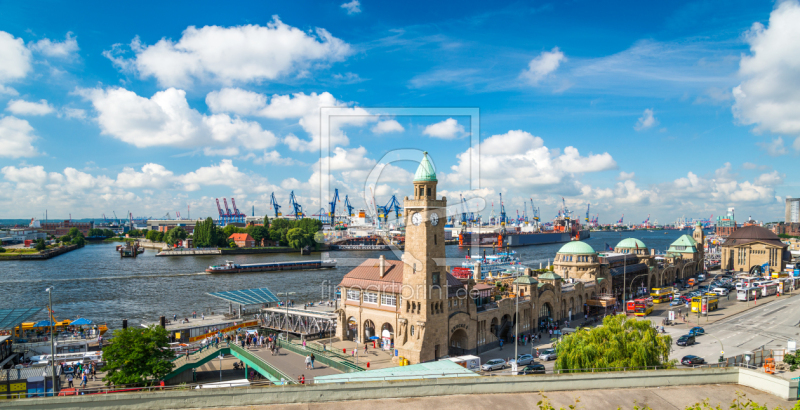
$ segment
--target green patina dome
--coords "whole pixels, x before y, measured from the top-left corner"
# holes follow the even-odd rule
[[[581,241],[573,241],[564,245],[558,252],[562,254],[596,254],[596,251],[589,245]]]
[[[538,281],[534,278],[530,276],[525,275],[519,277],[515,279],[513,283],[519,285],[532,285],[538,283]]]
[[[423,157],[417,170],[414,176],[414,182],[437,182],[436,173],[433,165],[428,158],[428,152],[423,152]]]
[[[561,276],[551,271],[548,271],[544,273],[539,275],[538,278],[540,280],[561,280],[562,278]]]
[[[626,238],[619,242],[616,246],[616,248],[633,248],[646,249],[647,247],[641,240],[634,238]]]

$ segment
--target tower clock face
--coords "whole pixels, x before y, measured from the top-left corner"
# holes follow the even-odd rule
[[[411,220],[413,224],[419,226],[422,221],[422,216],[418,213],[414,213],[412,216]]]
[[[439,219],[438,214],[436,213],[432,213],[430,216],[430,220],[432,225],[434,226],[438,225]]]

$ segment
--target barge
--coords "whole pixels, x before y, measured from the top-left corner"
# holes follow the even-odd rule
[[[227,261],[222,265],[216,265],[210,266],[205,271],[209,273],[232,273],[255,272],[296,270],[331,269],[336,267],[336,260],[304,260],[302,261],[292,261],[265,263],[249,264],[237,264],[232,261]]]

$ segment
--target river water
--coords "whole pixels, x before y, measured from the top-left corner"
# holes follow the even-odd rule
[[[194,311],[226,311],[228,307],[226,302],[205,294],[211,292],[267,287],[274,292],[296,292],[290,297],[299,303],[329,299],[331,286],[338,284],[344,275],[366,258],[376,258],[382,254],[388,259],[399,259],[390,251],[333,251],[328,255],[339,262],[336,269],[320,270],[206,275],[204,271],[209,265],[224,263],[226,259],[241,263],[251,263],[320,258],[319,253],[303,257],[294,254],[154,257],[156,251],[149,249],[137,258],[121,258],[115,251],[116,243],[99,243],[44,261],[0,261],[0,291],[4,297],[0,308],[43,307],[47,305],[46,287],[54,285],[53,300],[56,319],[85,317],[98,323],[105,323],[112,329],[121,327],[121,319],[128,319],[131,325],[156,322],[161,315],[187,317]],[[586,242],[601,252],[607,244],[613,247],[622,239],[629,237],[639,238],[650,247],[662,252],[679,236],[687,231],[638,231],[617,233],[594,232]],[[563,243],[514,248],[523,264],[534,268],[551,261]],[[447,246],[447,258],[463,258],[467,251],[456,246]],[[46,319],[46,311],[33,319]],[[450,264],[456,266],[461,263],[456,261]]]

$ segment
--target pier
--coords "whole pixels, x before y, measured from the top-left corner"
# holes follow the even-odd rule
[[[261,327],[280,332],[286,332],[305,337],[313,335],[330,334],[335,331],[336,325],[336,315],[333,307],[322,306],[304,309],[280,307],[261,308]]]
[[[220,249],[183,249],[179,250],[168,250],[162,251],[156,254],[156,256],[186,256],[209,255],[221,255],[222,253]]]

